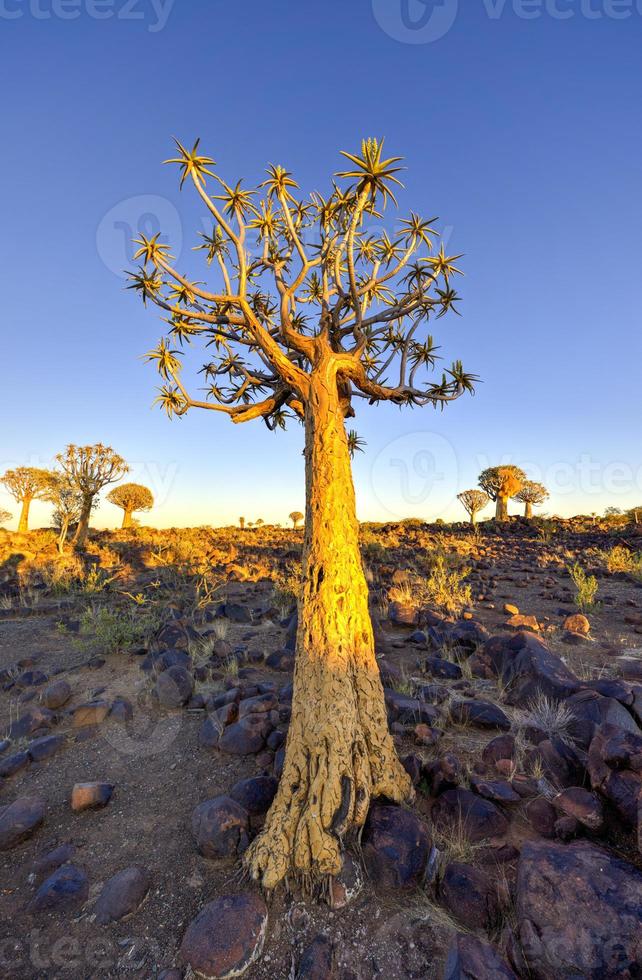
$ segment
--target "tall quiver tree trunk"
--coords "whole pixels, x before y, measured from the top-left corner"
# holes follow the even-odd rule
[[[496,520],[501,521],[507,520],[508,516],[508,497],[498,495],[496,502]]]
[[[531,501],[526,501],[525,504],[525,515],[524,515],[526,519],[531,519],[533,515],[533,507]]]
[[[93,499],[93,495],[85,494],[83,498],[83,502],[79,520],[73,541],[75,548],[81,548],[84,546],[86,540],[89,527],[89,523]]]
[[[28,531],[28,527],[30,506],[33,498],[30,496],[25,496],[22,501],[21,510],[18,527],[18,532],[22,533]]]
[[[125,508],[123,514],[122,529],[130,528],[133,526],[133,522],[132,517],[133,512],[131,508]]]
[[[363,825],[372,797],[383,796],[398,803],[413,798],[411,781],[399,761],[389,732],[382,685],[374,651],[373,631],[368,608],[368,592],[361,559],[350,459],[342,409],[330,364],[315,371],[305,412],[306,516],[303,556],[303,587],[299,612],[292,709],[283,774],[263,831],[246,856],[251,871],[269,889],[290,872],[319,877],[338,873],[342,865],[340,838],[349,828]]]

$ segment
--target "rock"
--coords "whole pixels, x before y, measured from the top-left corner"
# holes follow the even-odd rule
[[[359,895],[363,887],[363,879],[359,862],[354,859],[350,852],[346,851],[343,856],[343,862],[341,870],[337,876],[331,878],[329,882],[329,903],[331,908],[336,909],[344,908]]]
[[[97,809],[105,807],[110,802],[114,787],[112,784],[97,782],[88,782],[84,783],[78,783],[73,786],[71,797],[71,807],[74,812],[81,812],[88,809]]]
[[[485,872],[468,864],[457,862],[451,862],[446,866],[439,890],[440,898],[455,918],[466,928],[490,930],[498,924],[500,916],[500,910],[496,887]]]
[[[28,909],[32,912],[55,911],[66,911],[82,905],[88,899],[89,889],[87,875],[83,870],[72,864],[68,863],[59,867],[42,884],[29,904]]]
[[[528,766],[532,767],[536,761],[540,764],[546,777],[558,787],[578,785],[584,782],[586,754],[579,751],[559,737],[552,735],[549,739],[545,739],[537,744],[535,748],[526,756],[526,762]]]
[[[468,654],[472,654],[483,644],[488,640],[489,636],[488,632],[479,622],[468,620],[460,620],[448,628],[445,638],[446,645],[458,649],[461,653]]]
[[[147,894],[150,883],[150,875],[146,869],[139,867],[131,867],[120,871],[108,880],[103,887],[94,909],[96,920],[99,924],[106,924],[113,921],[118,921],[135,911],[139,906]]]
[[[516,803],[521,801],[521,797],[514,789],[509,782],[502,780],[488,780],[472,774],[470,781],[471,789],[480,796],[490,801],[502,804]]]
[[[293,670],[294,666],[294,652],[284,649],[271,653],[265,660],[265,665],[271,669],[284,672]]]
[[[508,821],[502,812],[492,803],[465,789],[458,788],[445,791],[436,799],[431,812],[432,819],[444,828],[459,829],[468,840],[477,842],[500,836],[505,833],[508,827]]]
[[[432,795],[436,796],[445,790],[456,787],[463,778],[463,767],[458,757],[451,753],[446,753],[440,758],[429,763],[424,768],[424,774],[430,786]]]
[[[601,829],[604,821],[604,812],[602,804],[596,795],[580,787],[570,787],[560,792],[551,802],[556,809],[578,821],[590,830],[596,832]]]
[[[197,976],[214,980],[242,975],[261,955],[267,924],[267,909],[262,899],[256,894],[243,894],[235,896],[224,896],[206,905],[188,927],[183,938],[180,950],[182,958],[187,962]]]
[[[389,607],[389,616],[390,622],[398,626],[408,627],[413,628],[417,626],[419,618],[419,610],[415,604],[392,601]]]
[[[239,781],[231,788],[230,797],[234,800],[248,813],[253,816],[262,815],[268,812],[278,788],[278,782],[273,776],[264,775]]]
[[[42,702],[45,707],[49,709],[55,710],[63,706],[68,701],[71,696],[72,690],[70,684],[62,678],[49,684],[42,693]]]
[[[247,717],[226,727],[218,739],[218,748],[222,751],[236,755],[244,755],[255,754],[261,751],[265,745],[266,739],[272,728],[271,721],[263,714],[248,715]]]
[[[462,670],[456,663],[437,657],[428,657],[424,663],[424,671],[434,677],[438,677],[448,679],[458,679],[462,677]]]
[[[399,807],[375,804],[371,808],[367,818],[362,838],[362,849],[364,861],[370,877],[376,886],[392,889],[414,888],[423,880],[431,845],[425,824],[412,813]]]
[[[546,838],[553,838],[555,835],[555,825],[557,818],[557,814],[554,807],[544,797],[539,797],[530,801],[526,806],[525,813],[528,820],[532,827],[542,836]]]
[[[147,655],[140,665],[140,669],[148,673],[152,673],[158,676],[163,672],[174,666],[178,666],[190,671],[192,666],[192,659],[186,651],[174,649],[167,649],[160,652],[154,652]]]
[[[402,695],[386,688],[385,693],[385,700],[391,719],[403,725],[423,723],[430,725],[434,723],[439,716],[438,710],[432,705],[426,704],[423,700]]]
[[[509,687],[509,703],[516,705],[526,705],[541,695],[563,702],[580,688],[580,682],[565,665],[561,659],[555,654],[537,637],[531,633],[521,632],[512,637],[498,636],[490,638],[484,646],[482,654],[500,676],[505,687]]]
[[[628,828],[642,830],[641,808],[642,794],[642,735],[626,731],[616,726],[607,724],[600,727],[591,742],[588,755],[588,770],[592,788],[599,791],[613,806]]]
[[[505,760],[512,762],[516,759],[516,751],[515,740],[512,735],[504,734],[495,737],[485,746],[482,755],[482,761],[487,765],[496,765],[497,762]]]
[[[563,629],[569,632],[583,636],[588,636],[590,632],[590,623],[586,616],[580,613],[575,613],[566,617],[563,624]]]
[[[524,843],[518,869],[516,905],[520,942],[532,980],[574,980],[586,977],[598,978],[633,977],[638,976],[642,957],[642,873],[628,863],[617,858],[604,849],[585,841],[577,841],[567,845],[541,841]]]
[[[517,614],[510,617],[507,621],[507,625],[516,629],[521,630],[527,629],[536,632],[540,632],[540,626],[536,616]]]
[[[170,709],[180,707],[186,704],[192,694],[194,683],[192,675],[182,666],[171,666],[159,675],[154,689],[159,703],[162,707]]]
[[[294,980],[336,980],[337,974],[335,967],[334,952],[331,941],[323,935],[318,935],[313,940],[303,951]]]
[[[55,755],[64,746],[65,740],[64,735],[50,735],[38,738],[30,742],[27,747],[27,751],[30,757],[33,762],[41,762]]]
[[[228,602],[225,603],[223,615],[232,622],[243,624],[251,624],[253,621],[252,612],[248,607],[239,603]]]
[[[515,605],[508,603],[503,604],[503,613],[509,616],[515,616],[519,615],[519,608]]]
[[[110,711],[110,706],[109,702],[103,700],[91,701],[77,707],[73,713],[73,728],[98,725],[106,719]]]
[[[494,947],[478,937],[471,935],[457,934],[451,944],[443,974],[443,980],[518,980],[517,975],[513,972]]]
[[[236,857],[247,848],[249,841],[249,823],[247,811],[233,799],[227,796],[219,796],[199,804],[194,810],[192,816],[192,833],[199,851],[204,857],[220,860]]]
[[[27,737],[40,729],[50,728],[55,720],[55,716],[53,712],[44,707],[34,705],[21,713],[20,717],[11,723],[7,733],[10,739],[17,740]]]
[[[64,864],[70,862],[76,851],[76,847],[72,843],[67,842],[41,855],[35,859],[32,868],[33,874],[38,878],[49,874],[54,870]]]
[[[511,727],[511,722],[503,711],[497,706],[489,702],[478,700],[464,700],[453,703],[450,709],[451,717],[460,724],[468,724],[481,728],[496,728],[507,732]]]
[[[8,850],[30,837],[44,821],[46,804],[42,798],[25,796],[17,799],[12,803],[0,808],[0,851]]]
[[[587,749],[597,729],[604,724],[611,724],[633,733],[638,733],[639,729],[631,715],[618,701],[612,698],[603,696],[596,691],[584,689],[569,697],[565,704],[573,714],[574,719],[569,726],[569,733],[575,742],[583,748]]]
[[[6,778],[15,774],[29,765],[31,761],[28,751],[20,751],[0,760],[0,778]]]
[[[130,701],[123,697],[118,697],[113,700],[110,712],[110,719],[123,723],[133,720],[134,710]]]

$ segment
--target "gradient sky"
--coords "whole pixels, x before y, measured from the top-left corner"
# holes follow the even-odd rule
[[[323,3],[184,0],[0,0],[1,185],[0,258],[4,288],[2,332],[4,406],[0,466],[47,465],[66,442],[108,442],[132,463],[132,478],[152,487],[159,505],[144,523],[194,525],[249,520],[283,521],[304,503],[301,427],[272,435],[260,421],[233,427],[225,417],[200,411],[170,423],[152,404],[157,375],[140,357],[164,332],[156,314],[125,289],[121,269],[130,264],[129,236],[161,226],[180,258],[177,266],[194,268],[191,250],[204,217],[188,187],[179,194],[176,168],[163,167],[173,135],[190,142],[198,136],[226,179],[257,183],[269,161],[292,169],[303,190],[325,189],[340,164],[339,149],[355,150],[363,136],[385,136],[388,151],[405,156],[401,210],[440,216],[450,252],[464,252],[461,317],[447,316],[433,328],[438,343],[484,379],[475,398],[462,399],[444,412],[359,406],[355,427],[368,444],[354,464],[360,518],[459,517],[455,492],[473,486],[482,466],[513,461],[552,486],[549,513],[601,512],[606,505],[631,506],[642,501],[640,275],[642,126],[642,3],[632,0],[459,0],[327,0]],[[120,512],[105,502],[95,514],[98,527],[117,524]],[[47,522],[48,508],[34,505],[34,524]],[[2,494],[0,507],[18,508]]]

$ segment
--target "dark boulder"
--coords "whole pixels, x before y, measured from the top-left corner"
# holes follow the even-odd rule
[[[89,886],[86,873],[82,869],[72,864],[68,863],[60,866],[48,877],[38,889],[28,907],[30,912],[57,911],[65,911],[76,908],[81,905],[87,900],[89,892]]]
[[[206,905],[188,927],[183,938],[180,950],[182,958],[198,976],[212,979],[239,976],[260,956],[267,926],[267,908],[262,898],[254,894],[242,894],[234,896],[223,896]]]
[[[469,841],[478,842],[503,835],[508,827],[508,821],[504,815],[493,803],[478,796],[468,790],[458,788],[445,791],[436,799],[431,812],[432,817],[436,824],[445,830],[459,829]]]
[[[471,935],[458,934],[452,941],[441,980],[518,980],[517,976],[501,956],[496,948],[478,937]]]
[[[249,823],[247,811],[233,799],[227,796],[219,796],[199,804],[194,810],[192,816],[192,833],[199,851],[205,857],[218,860],[222,860],[236,857],[247,848],[249,841]]]
[[[521,631],[513,636],[493,636],[485,643],[481,653],[500,677],[504,686],[509,688],[509,702],[516,705],[526,705],[540,694],[558,700],[564,700],[580,689],[581,683],[557,655],[552,652],[543,641],[530,632]]]
[[[400,889],[416,887],[422,880],[425,872],[431,845],[425,824],[411,812],[400,807],[375,804],[370,809],[362,837],[362,849],[364,860],[369,876],[377,886],[390,889]]]
[[[146,896],[150,883],[150,875],[146,869],[139,867],[130,867],[119,872],[109,879],[103,887],[94,909],[96,920],[99,924],[106,924],[113,921],[118,921],[135,911]]]
[[[44,821],[46,805],[41,797],[25,797],[17,798],[13,803],[0,807],[0,851],[8,850],[30,837]]]
[[[500,918],[500,909],[496,887],[489,875],[480,869],[469,864],[458,862],[451,862],[446,867],[439,889],[439,898],[451,913],[465,928],[489,930],[496,927]]]

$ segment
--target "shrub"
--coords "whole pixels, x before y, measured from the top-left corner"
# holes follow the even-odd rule
[[[595,577],[586,573],[579,563],[575,563],[573,566],[569,566],[568,570],[576,589],[575,603],[581,611],[586,611],[592,609],[595,604],[595,599],[598,589],[598,583]]]

